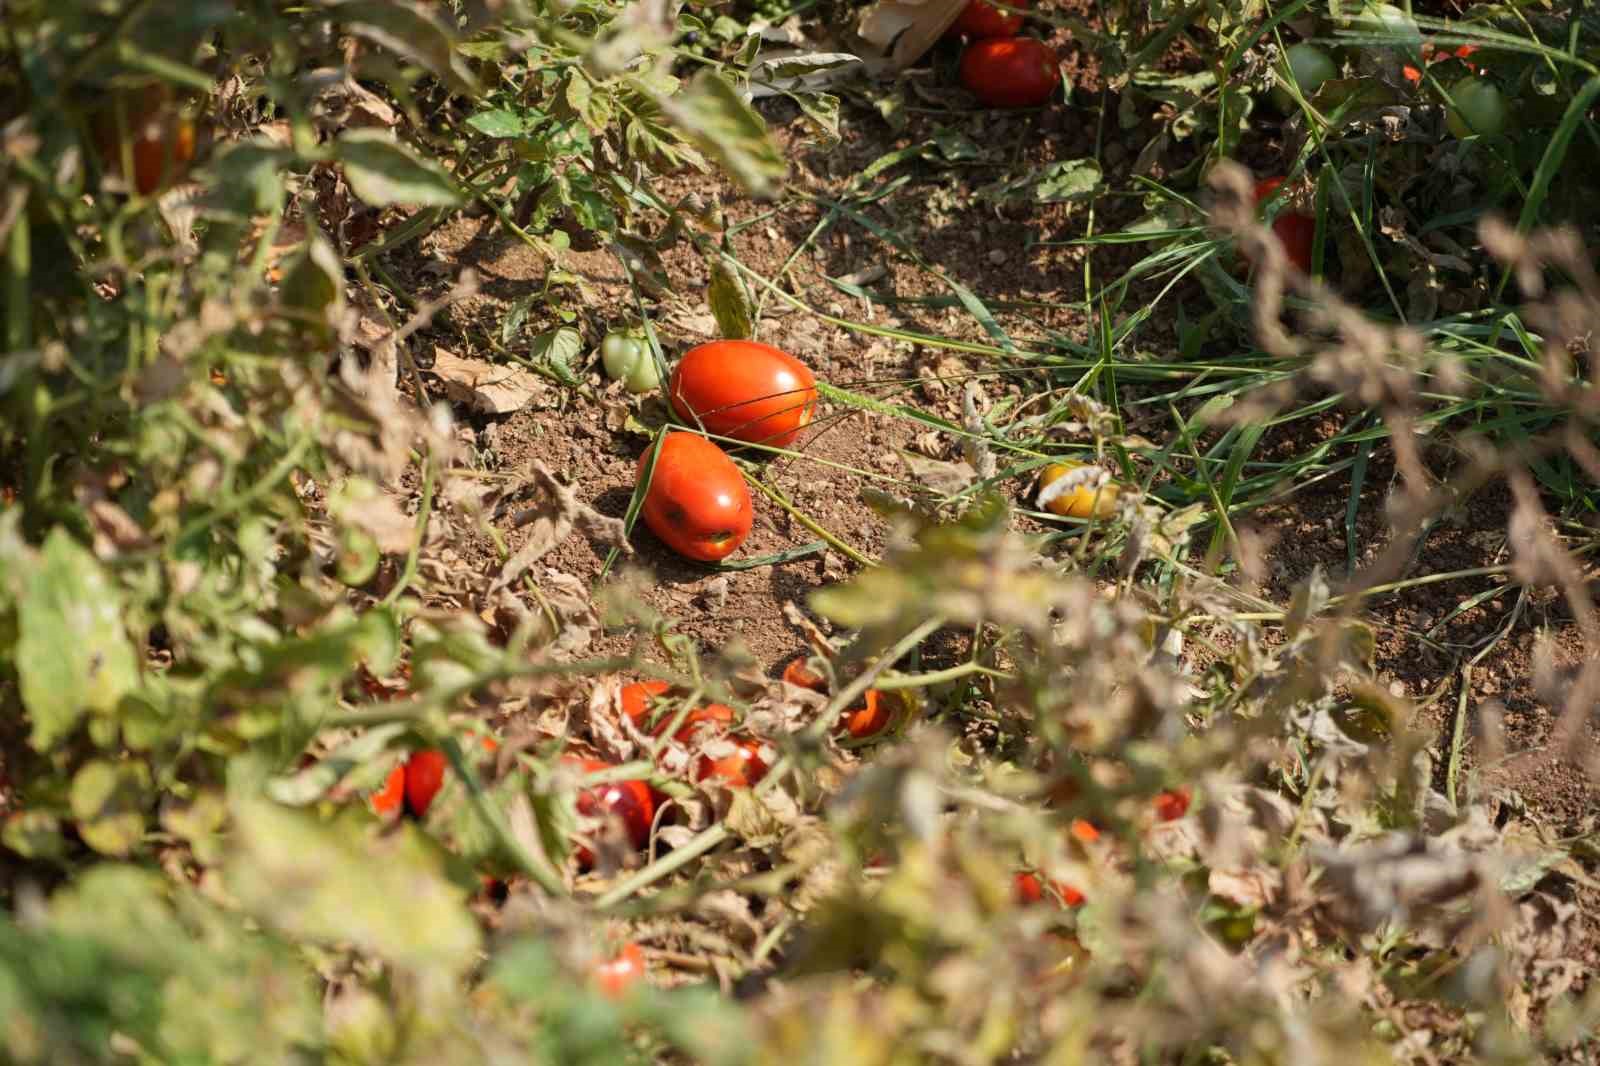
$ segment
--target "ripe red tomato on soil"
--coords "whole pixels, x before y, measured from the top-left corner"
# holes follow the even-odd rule
[[[405,768],[403,764],[393,767],[381,788],[370,795],[369,802],[372,810],[380,816],[389,817],[398,814],[403,810],[405,801]]]
[[[955,21],[944,33],[947,38],[967,37],[972,40],[1014,36],[1021,30],[1024,19],[1021,14],[1002,10],[983,0],[972,0],[962,11]],[[1006,0],[1009,7],[1028,7],[1028,0]]]
[[[666,682],[655,680],[646,680],[628,684],[621,689],[620,696],[621,707],[625,715],[636,725],[642,726],[646,715],[654,699],[666,693],[670,687]]]
[[[1192,800],[1192,791],[1185,787],[1177,789],[1164,791],[1157,795],[1154,802],[1157,819],[1163,822],[1181,819],[1187,812]]]
[[[790,446],[815,415],[818,397],[813,373],[803,363],[774,346],[750,340],[722,340],[699,345],[686,352],[672,373],[668,389],[675,413],[688,425],[702,428],[709,434],[778,447]]]
[[[615,957],[599,963],[594,967],[592,976],[601,992],[612,998],[619,998],[646,976],[647,966],[642,950],[637,943],[627,942]]]
[[[405,793],[407,807],[413,816],[420,818],[424,817],[433,800],[442,787],[447,768],[447,760],[444,753],[437,749],[424,749],[413,753],[405,764]]]
[[[695,780],[718,778],[731,787],[750,787],[760,781],[770,767],[763,756],[760,743],[751,739],[734,738],[732,752],[720,756],[702,755],[696,765]],[[736,711],[725,705],[714,703],[691,709],[672,737],[681,744],[690,744],[727,731],[736,721]],[[621,695],[622,710],[637,724],[643,725],[651,699],[667,692],[669,686],[659,681],[642,681],[625,686]],[[657,724],[653,731],[658,736],[672,723],[672,715]]]
[[[1038,875],[1030,872],[1020,872],[1015,875],[1013,886],[1013,897],[1019,905],[1031,905],[1041,902],[1045,895],[1044,883]],[[1084,895],[1072,887],[1059,882],[1052,882],[1051,886],[1063,905],[1069,908],[1075,908],[1082,905],[1085,901]]]
[[[878,690],[870,689],[862,696],[862,703],[845,711],[838,723],[839,730],[858,740],[867,739],[884,731],[891,723],[892,715],[889,707]],[[783,671],[783,680],[787,683],[821,693],[827,693],[826,680],[807,666],[805,657],[801,656],[790,662]]]
[[[735,551],[748,535],[753,521],[753,505],[740,471],[720,448],[704,436],[673,430],[662,439],[652,472],[650,466],[652,450],[647,449],[638,465],[638,479],[651,478],[640,513],[648,527],[669,547],[687,558],[709,562],[721,560]]]
[[[959,72],[961,84],[991,108],[1017,108],[1038,106],[1049,100],[1060,83],[1059,58],[1053,49],[1038,39],[1027,37],[981,39],[969,45],[960,59]]]
[[[97,117],[95,124],[96,139],[103,163],[108,171],[120,174],[122,166],[121,134],[126,130],[133,167],[132,185],[142,195],[148,196],[181,177],[195,156],[196,132],[193,122],[177,113],[171,87],[158,84],[130,94],[121,101],[122,123],[120,128],[114,110]]]
[[[1289,260],[1303,273],[1311,273],[1316,227],[1316,223],[1313,217],[1297,211],[1286,210],[1279,213],[1272,225],[1272,230],[1282,244]],[[1265,203],[1273,197],[1285,181],[1281,176],[1260,180],[1255,186],[1255,198],[1258,206]]]
[[[655,810],[655,803],[647,783],[641,780],[627,780],[598,785],[578,791],[577,812],[586,816],[613,814],[621,820],[635,848],[643,848],[648,841]],[[586,775],[614,768],[613,764],[594,759],[585,759],[569,756],[566,760]],[[587,867],[593,864],[593,856],[587,847],[579,847],[577,856],[580,866]]]

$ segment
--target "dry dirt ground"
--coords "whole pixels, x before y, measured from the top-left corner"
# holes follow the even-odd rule
[[[1109,186],[1124,189],[1133,157],[1155,132],[1154,122],[1119,130],[1115,99],[1104,100],[1089,70],[1082,74],[1069,106],[1007,116],[946,110],[934,83],[912,97],[899,130],[862,105],[846,106],[843,143],[829,149],[808,144],[796,109],[780,101],[764,108],[791,160],[791,190],[774,204],[741,199],[708,177],[686,173],[665,183],[665,197],[721,195],[734,232],[730,245],[742,264],[770,279],[788,267],[786,286],[812,307],[837,317],[976,342],[988,338],[926,266],[975,290],[1018,344],[1043,351],[1055,336],[1092,343],[1090,318],[1084,312],[1085,278],[1114,279],[1143,252],[1138,246],[1086,249],[1061,242],[1120,227],[1142,211],[1136,196],[1116,194],[1087,205],[991,206],[973,195],[1013,166],[1094,156],[1098,138]],[[1373,600],[1367,616],[1378,635],[1376,668],[1382,684],[1417,703],[1417,726],[1436,732],[1437,780],[1442,786],[1458,712],[1465,714],[1464,785],[1503,791],[1556,831],[1576,832],[1595,809],[1595,786],[1580,767],[1547,747],[1560,713],[1536,688],[1535,646],[1546,639],[1557,667],[1571,666],[1585,655],[1565,606],[1552,593],[1509,585],[1462,611],[1501,578],[1480,576],[1442,581]],[[475,421],[480,459],[486,473],[512,475],[542,461],[608,516],[625,514],[646,437],[637,425],[660,422],[660,400],[633,401],[606,386],[591,353],[607,327],[637,317],[635,301],[618,261],[604,250],[568,253],[562,265],[585,280],[573,303],[586,338],[586,393],[552,384],[527,408],[506,418]],[[708,651],[739,639],[774,674],[806,644],[783,608],[856,568],[835,551],[744,571],[718,572],[674,556],[641,527],[630,564],[652,574],[646,597]],[[832,410],[800,445],[804,458],[776,460],[768,476],[802,512],[869,557],[884,549],[885,528],[860,498],[867,485],[894,490],[908,475],[895,449],[912,447],[923,427],[866,412]],[[993,366],[983,358],[854,333],[768,300],[757,335],[806,361],[826,381],[959,418],[961,387],[921,379],[930,373],[949,378]],[[477,331],[495,332],[512,301],[543,284],[550,263],[485,216],[456,218],[391,267],[417,296],[435,295],[458,266],[480,271],[483,293],[436,324],[428,339],[461,355],[495,358],[474,340]],[[1242,524],[1263,548],[1266,578],[1258,594],[1285,605],[1295,585],[1319,565],[1337,587],[1352,554],[1344,536],[1350,481],[1346,473],[1324,479],[1246,517]],[[1491,486],[1430,529],[1405,577],[1451,573],[1506,564],[1508,493]],[[888,152],[958,135],[979,150],[975,157],[913,161],[892,172],[910,179],[885,200],[853,207],[874,225],[903,235],[923,266],[850,217],[834,218],[818,240],[812,234],[866,166]],[[716,331],[705,302],[707,266],[682,242],[664,257],[673,292],[645,299],[669,359]],[[1371,456],[1356,518],[1358,564],[1383,547],[1389,532],[1383,506],[1394,468],[1381,447]],[[741,557],[766,556],[810,542],[815,536],[770,502],[757,497],[757,523]],[[1334,434],[1357,413],[1334,410],[1264,439],[1258,458],[1281,459]],[[543,562],[592,584],[600,578],[606,549],[574,537]],[[1158,318],[1141,333],[1141,348],[1176,359],[1176,324]],[[988,401],[1038,387],[1036,377],[981,378]],[[463,566],[497,565],[486,542],[461,545]],[[881,297],[869,304],[828,283],[827,278],[852,278]],[[1600,898],[1588,898],[1589,965],[1600,964],[1593,933]],[[1258,161],[1277,151],[1269,138],[1250,146]],[[1478,654],[1463,705],[1463,665]],[[1192,311],[1205,309],[1199,290],[1185,296]],[[1186,163],[1181,146],[1164,163],[1173,169]],[[1138,306],[1150,293],[1135,287],[1127,305]],[[1484,713],[1499,726],[1485,741]],[[515,550],[522,534],[507,531],[508,548]]]

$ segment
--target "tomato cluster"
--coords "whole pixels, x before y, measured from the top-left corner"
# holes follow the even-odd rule
[[[424,818],[447,778],[448,758],[442,750],[429,748],[415,751],[400,765],[391,770],[382,787],[371,795],[369,802],[375,812],[386,817],[404,813],[418,819]],[[498,744],[492,737],[484,736],[481,741],[486,752],[497,751]]]
[[[758,783],[770,768],[759,742],[750,738],[727,738],[732,750],[722,755],[702,754],[696,764],[694,776],[697,781],[716,780],[729,787],[746,788]],[[664,714],[652,724],[650,720],[651,705],[655,699],[669,694],[670,686],[660,681],[642,681],[625,686],[620,694],[623,713],[639,728],[649,727],[653,735],[660,737],[678,716],[675,712]],[[673,739],[680,744],[690,745],[722,736],[735,724],[736,716],[732,708],[715,702],[691,709],[673,734]]]
[[[866,740],[878,736],[890,726],[893,717],[889,704],[889,699],[876,689],[869,689],[862,697],[862,702],[845,710],[836,727],[838,732],[855,740]],[[783,673],[783,681],[798,687],[825,694],[829,691],[825,678],[808,667],[805,657],[801,656],[788,663]]]
[[[815,415],[819,396],[813,374],[802,362],[773,346],[746,340],[727,340],[698,345],[684,354],[669,380],[669,398],[676,415],[687,424],[714,435],[750,444],[784,447],[793,444]],[[722,449],[706,436],[674,429],[641,456],[636,476],[646,487],[640,513],[648,528],[678,554],[697,561],[716,562],[735,552],[749,534],[753,521],[753,506],[742,473]]]

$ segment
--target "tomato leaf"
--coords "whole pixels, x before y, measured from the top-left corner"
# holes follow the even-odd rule
[[[96,760],[87,764],[74,776],[70,790],[70,804],[79,834],[91,848],[105,855],[125,856],[133,852],[143,837],[145,796],[150,787],[149,773],[143,763]]]
[[[53,529],[24,579],[18,611],[19,634],[16,644],[16,665],[22,698],[32,723],[31,745],[44,752],[74,729],[85,712],[110,713],[138,683],[138,663],[123,626],[120,599],[99,562],[63,529]]]
[[[750,339],[754,334],[753,311],[749,295],[740,277],[718,256],[709,263],[710,277],[708,296],[711,311],[717,322],[721,336],[728,339]]]
[[[372,206],[409,205],[439,207],[456,207],[463,200],[447,173],[436,166],[419,160],[407,149],[390,139],[385,132],[377,130],[351,130],[342,134],[336,144],[336,152],[351,188],[361,200]]]

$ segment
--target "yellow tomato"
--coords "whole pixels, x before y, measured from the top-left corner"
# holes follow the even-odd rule
[[[1046,509],[1058,515],[1086,519],[1092,516],[1103,518],[1111,516],[1117,510],[1117,502],[1121,489],[1114,483],[1109,481],[1101,485],[1084,484],[1058,496],[1045,505]],[[1039,488],[1041,492],[1053,483],[1074,470],[1081,469],[1084,464],[1070,463],[1057,463],[1046,466],[1040,477]]]

